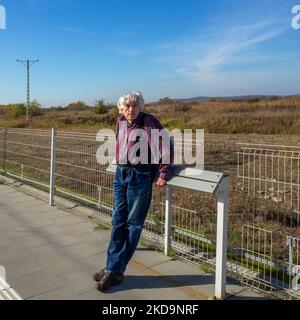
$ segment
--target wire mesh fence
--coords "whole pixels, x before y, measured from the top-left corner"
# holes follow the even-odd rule
[[[277,146],[241,144],[238,154],[238,176],[242,182],[242,189],[254,196],[272,200],[280,205],[280,207],[289,208],[300,213],[300,195],[299,191],[300,179],[300,147]]]
[[[55,182],[58,195],[64,195],[82,205],[91,206],[95,208],[103,210],[109,214],[113,204],[112,183],[113,176],[105,171],[106,167],[97,163],[96,155],[99,144],[95,139],[95,135],[83,134],[74,134],[66,132],[58,132],[56,136],[56,149],[55,172]]]
[[[238,144],[207,140],[205,144],[205,170],[222,171],[231,175],[230,182],[228,240],[228,275],[258,289],[284,297],[300,299],[300,291],[296,282],[300,273],[299,260],[299,188],[300,148],[276,146]],[[62,131],[58,130],[56,135],[55,184],[55,196],[70,200],[75,206],[94,210],[87,213],[88,217],[100,222],[110,220],[113,207],[113,174],[106,171],[107,165],[102,165],[97,162],[97,149],[106,141],[97,141],[95,134]],[[172,238],[170,254],[200,266],[208,271],[214,270],[216,253],[216,199],[214,195],[201,193],[174,187],[172,204],[173,218],[171,233]],[[0,128],[0,168],[3,173],[47,191],[50,187],[51,130],[11,129]],[[163,248],[165,229],[165,212],[166,196],[164,190],[153,188],[153,197],[142,235],[159,248]],[[192,147],[194,153],[196,145]]]
[[[242,281],[266,291],[276,292],[279,294],[300,299],[300,289],[297,280],[300,275],[298,243],[300,237],[299,218],[299,200],[300,182],[299,178],[300,162],[300,148],[291,146],[248,144],[239,144],[237,170],[238,190],[253,206],[252,215],[248,214],[243,220],[244,224],[242,228],[242,264],[246,266],[246,270],[243,274]]]
[[[1,146],[0,149],[2,161],[2,170],[10,173],[21,179],[21,181],[28,181],[33,180],[41,186],[44,185],[46,188],[49,184],[50,164],[50,158],[51,148],[50,143],[51,135],[51,131],[46,130],[14,129],[1,129],[0,134],[0,142]]]

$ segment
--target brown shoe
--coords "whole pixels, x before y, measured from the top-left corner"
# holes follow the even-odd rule
[[[99,282],[105,274],[106,270],[105,268],[100,271],[94,274],[93,277],[94,281]]]
[[[107,272],[105,267],[104,269],[103,267],[103,269],[93,275],[93,277],[94,281],[99,282],[105,274]],[[123,278],[122,279],[123,281],[124,275],[123,273],[113,273],[119,277]]]
[[[104,276],[101,279],[98,283],[97,288],[100,291],[105,291],[111,287],[119,284],[123,281],[124,275],[121,273],[105,272]]]

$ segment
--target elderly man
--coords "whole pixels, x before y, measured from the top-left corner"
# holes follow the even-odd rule
[[[112,227],[111,236],[107,252],[107,259],[106,268],[94,274],[94,279],[97,283],[98,290],[104,291],[114,285],[120,284],[123,280],[126,267],[134,253],[139,241],[150,204],[152,196],[152,186],[154,181],[158,187],[164,187],[172,175],[172,162],[174,155],[173,143],[167,133],[168,144],[162,143],[162,139],[151,139],[151,133],[166,131],[158,120],[152,115],[143,112],[144,106],[144,101],[141,93],[130,93],[119,98],[118,105],[119,111],[122,115],[118,118],[116,129],[116,137],[117,141],[116,154],[117,168],[115,177],[113,183],[114,201],[114,205],[112,217]]]

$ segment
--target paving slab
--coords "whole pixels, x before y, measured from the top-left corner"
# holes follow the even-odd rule
[[[31,229],[25,226],[17,226],[17,227],[2,231],[1,234],[7,239],[11,239],[19,237],[22,237],[30,234],[31,233]]]
[[[42,267],[38,264],[33,261],[29,256],[23,256],[23,255],[19,257],[14,259],[11,259],[2,263],[6,270],[6,275],[9,281],[10,281],[19,277],[36,272],[42,270]]]
[[[10,220],[11,222],[11,218],[8,211],[7,210],[7,214],[5,211],[6,207],[3,206],[1,207],[0,208],[1,213],[0,218],[0,224],[4,223],[5,222]]]
[[[42,245],[50,242],[50,240],[45,237],[32,233],[31,234],[20,237],[17,237],[10,239],[11,244],[21,249],[33,247]]]
[[[12,279],[8,278],[10,283],[15,290],[25,299],[31,298],[31,297],[45,293],[61,287],[63,285],[50,274],[42,270],[41,271],[28,274],[23,276],[16,279]]]
[[[3,234],[0,234],[0,251],[2,247],[6,247],[9,246],[10,243],[8,238]]]
[[[152,268],[165,262],[171,261],[173,260],[172,258],[167,256],[152,249],[148,249],[144,247],[140,246],[139,246],[135,252],[133,256],[133,259],[138,261],[141,260],[146,267],[151,268]]]
[[[68,245],[79,243],[83,241],[92,240],[94,239],[94,237],[88,233],[88,234],[77,235],[70,232],[59,232],[61,233],[56,233],[51,236],[53,243],[58,246],[61,247],[70,246]]]
[[[81,242],[69,245],[70,246],[65,246],[65,248],[64,249],[69,251],[71,255],[73,255],[79,258],[84,258],[101,252],[106,251],[107,244],[105,243],[100,244],[95,241],[84,241],[86,242]]]
[[[36,230],[38,233],[44,235],[46,237],[51,237],[49,236],[55,237],[55,234],[62,233],[64,232],[64,228],[63,227],[58,225],[55,223],[40,227]]]
[[[66,232],[70,232],[69,231],[75,234],[82,234],[90,232],[94,232],[97,227],[97,226],[88,222],[82,222],[82,221],[79,223],[65,226],[64,229]]]
[[[18,227],[21,225],[16,221],[12,219],[9,220],[5,221],[2,223],[1,223],[0,227],[0,231],[5,230],[6,230]]]
[[[96,271],[94,272],[99,271],[105,267],[106,263],[106,254],[107,250],[103,250],[105,251],[98,253],[94,255],[89,256],[83,259],[88,268],[93,270]]]
[[[43,245],[42,245],[24,249],[23,253],[29,256],[33,261],[37,263],[44,262],[49,260],[58,258],[63,257],[63,253],[61,252],[59,248],[51,243]]]
[[[78,295],[91,291],[91,289],[95,289],[96,284],[92,278],[92,273],[87,272],[86,268],[75,271],[69,274],[65,274],[58,277],[56,277],[63,285],[65,287],[70,288],[72,293],[74,293]],[[99,292],[98,289],[97,292]]]
[[[78,224],[82,223],[82,220],[83,218],[73,215],[74,216],[70,215],[71,216],[59,216],[54,218],[55,221],[61,226],[67,226],[71,225]]]
[[[37,293],[34,295],[27,298],[29,300],[83,300],[77,292],[73,288],[64,286],[59,286],[58,288],[54,289],[41,293]],[[99,301],[99,296],[98,294],[98,299],[94,299]],[[91,292],[88,296],[92,296]],[[92,299],[87,299],[90,300]]]
[[[84,265],[81,261],[74,257],[66,256],[62,257],[56,257],[52,259],[42,261],[38,264],[42,267],[42,269],[51,275],[55,277],[57,277],[65,274],[69,274],[74,272],[84,267]]]
[[[9,245],[8,246],[0,248],[0,265],[2,265],[4,266],[6,261],[12,260],[26,256],[27,256],[25,252],[21,249],[15,246]]]

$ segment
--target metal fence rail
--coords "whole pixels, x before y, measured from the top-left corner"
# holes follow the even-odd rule
[[[300,148],[280,146],[224,143],[212,141],[205,141],[206,169],[231,173],[229,212],[227,268],[229,275],[255,288],[284,297],[300,299],[300,291],[295,284],[295,279],[300,271],[299,252],[300,229],[299,224],[299,188]],[[106,172],[106,166],[98,164],[96,160],[97,150],[102,143],[96,140],[96,134],[68,132],[57,130],[55,134],[55,155],[54,196],[61,196],[73,202],[76,206],[89,209],[87,215],[99,221],[105,217],[106,221],[110,220],[113,203],[113,193],[112,186],[113,174]],[[173,219],[171,230],[171,254],[210,270],[215,270],[216,252],[216,228],[217,222],[215,212],[217,201],[213,195],[173,187],[172,203]],[[3,173],[47,191],[51,190],[50,176],[52,132],[48,130],[24,129],[10,129],[0,128],[0,168]],[[153,197],[143,233],[144,237],[160,248],[164,247],[166,195],[161,189],[153,188]]]

